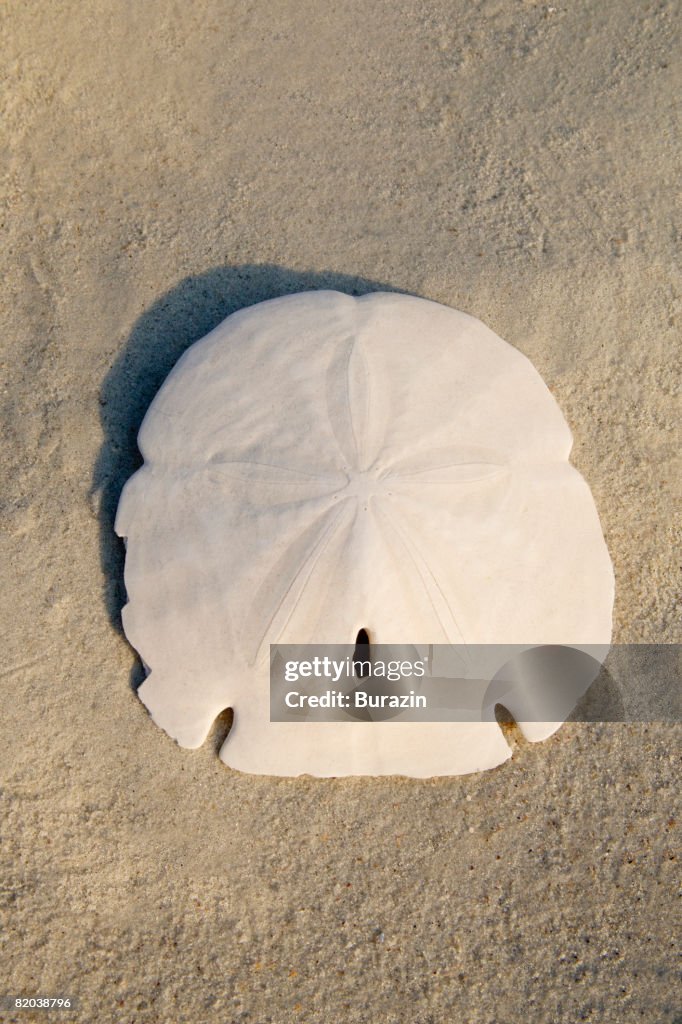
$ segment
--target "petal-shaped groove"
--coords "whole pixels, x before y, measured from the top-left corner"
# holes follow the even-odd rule
[[[360,472],[367,468],[368,454],[368,438],[371,401],[371,384],[367,363],[360,340],[356,340],[351,349],[347,369],[347,399],[355,452],[354,464]]]
[[[344,463],[347,467],[356,466],[358,447],[350,401],[350,392],[349,381],[351,362],[355,345],[355,337],[349,336],[340,340],[326,370],[325,381],[325,412],[332,434]]]
[[[491,483],[503,484],[511,469],[500,452],[472,447],[455,447],[427,450],[418,457],[414,454],[404,459],[395,460],[385,472],[384,478],[390,492],[435,508],[449,505],[454,509],[461,508],[461,503],[476,495],[490,503],[492,496]]]
[[[324,512],[291,543],[266,576],[257,591],[246,616],[244,643],[251,665],[261,661],[270,643],[276,643],[288,623],[294,615],[307,583],[328,547],[335,533],[341,526],[349,513],[352,500],[347,499]]]
[[[399,523],[395,502],[387,498],[386,508],[378,511],[387,532],[396,537],[406,556],[414,566],[416,579],[420,581],[440,628],[440,635],[431,639],[429,643],[462,644],[466,642],[443,588],[438,582],[435,572],[418,548],[415,541]]]
[[[419,482],[429,482],[456,485],[462,483],[474,483],[505,472],[509,467],[501,452],[473,446],[454,446],[439,448],[428,448],[421,452],[414,453],[407,457],[394,459],[381,475],[391,480],[419,478]]]
[[[342,473],[305,473],[299,470],[262,463],[245,462],[211,461],[202,472],[209,481],[230,491],[241,485],[250,504],[267,506],[310,500],[341,492],[348,482],[348,476]]]

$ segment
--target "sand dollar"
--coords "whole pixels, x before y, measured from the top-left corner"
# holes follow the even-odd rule
[[[461,773],[494,766],[511,754],[497,723],[271,723],[269,719],[269,650],[271,644],[352,644],[362,628],[375,644],[605,644],[611,637],[613,571],[589,487],[569,461],[572,436],[556,402],[529,360],[473,317],[427,300],[380,292],[357,298],[327,290],[287,296],[247,308],[229,317],[181,358],[152,403],[138,437],[145,465],[126,483],[118,511],[115,530],[127,540],[125,631],[149,672],[138,693],[155,721],[185,748],[201,745],[219,711],[232,706],[235,722],[220,754],[225,763],[244,771],[283,775],[401,774],[423,776]],[[540,738],[549,730],[529,727],[530,738]]]

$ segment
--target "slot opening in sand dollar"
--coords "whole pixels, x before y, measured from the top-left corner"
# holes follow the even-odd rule
[[[231,707],[227,707],[220,712],[214,720],[211,731],[212,733],[212,744],[213,748],[218,755],[224,743],[225,743],[234,724],[234,712]]]
[[[355,641],[355,648],[353,654],[353,662],[355,674],[358,678],[367,678],[370,674],[370,659],[371,657],[369,633],[367,629],[361,628],[358,632]]]
[[[501,702],[497,702],[494,706],[494,717],[506,740],[512,749],[518,746],[523,746],[528,742],[525,737],[522,730],[511,711]]]

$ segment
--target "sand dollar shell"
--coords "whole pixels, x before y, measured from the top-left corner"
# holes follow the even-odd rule
[[[125,630],[149,672],[138,693],[157,723],[186,748],[200,746],[219,711],[232,706],[236,718],[220,757],[242,771],[285,775],[401,774],[425,776],[473,771],[498,764],[511,754],[497,723],[374,723],[274,724],[269,721],[269,644],[352,644],[363,627],[377,644],[605,644],[611,637],[613,571],[589,487],[568,460],[573,439],[552,395],[528,360],[476,319],[431,301],[378,292],[358,298],[323,290],[276,299],[235,313],[185,353],[152,403],[138,437],[145,464],[124,487],[115,528],[127,540]]]

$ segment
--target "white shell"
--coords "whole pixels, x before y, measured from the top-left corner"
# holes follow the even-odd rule
[[[125,631],[149,672],[138,692],[156,722],[184,747],[199,747],[220,711],[234,707],[234,725],[221,751],[222,761],[242,771],[279,775],[458,774],[493,767],[511,755],[497,723],[271,723],[269,719],[269,644],[276,643],[352,644],[363,627],[374,643],[609,644],[614,576],[593,500],[583,477],[568,463],[572,436],[552,395],[528,360],[473,317],[427,300],[380,292],[356,298],[330,291],[297,294],[259,304],[231,316],[183,355],[153,402],[138,438],[145,465],[128,481],[120,501],[115,530],[127,539]],[[524,727],[531,739],[543,738],[559,725],[536,723]]]

